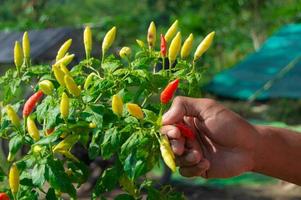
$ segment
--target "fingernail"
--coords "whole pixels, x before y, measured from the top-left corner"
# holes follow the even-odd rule
[[[194,162],[195,161],[195,157],[193,153],[189,153],[186,157],[186,160],[189,162]]]

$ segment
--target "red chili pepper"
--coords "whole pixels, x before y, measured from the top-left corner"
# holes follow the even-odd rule
[[[162,57],[166,57],[167,51],[167,43],[162,33],[161,35],[161,53]]]
[[[46,134],[47,136],[52,134],[53,133],[55,129],[54,128],[50,128],[46,130]]]
[[[42,98],[43,94],[43,93],[40,89],[39,91],[35,93],[30,97],[29,98],[26,102],[23,109],[23,116],[27,117],[32,112],[35,107],[37,102]]]
[[[180,123],[176,124],[176,126],[184,136],[185,137],[189,139],[195,139],[195,135],[193,131],[183,123]]]
[[[167,104],[172,98],[174,94],[178,87],[179,81],[179,79],[177,79],[169,83],[166,87],[162,92],[160,98],[162,104]]]
[[[0,193],[0,200],[9,200],[9,196],[5,193]]]

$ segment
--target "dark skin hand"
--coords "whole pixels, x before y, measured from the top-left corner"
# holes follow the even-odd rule
[[[197,99],[185,97],[176,97],[169,111],[163,116],[163,125],[161,132],[169,137],[172,148],[176,156],[176,162],[179,167],[180,174],[187,177],[200,176],[206,178],[223,178],[232,177],[248,171],[253,171],[276,177],[299,184],[301,184],[301,162],[299,161],[301,157],[301,135],[285,129],[281,129],[252,125],[238,115],[211,99]],[[179,130],[174,124],[183,122],[194,131],[197,136],[195,140],[190,140],[183,137]],[[293,173],[298,169],[298,173]],[[290,164],[289,168],[286,164]]]

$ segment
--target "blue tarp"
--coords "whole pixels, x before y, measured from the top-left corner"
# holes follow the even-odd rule
[[[301,57],[301,24],[291,24],[283,27],[263,44],[260,50],[250,55],[235,66],[216,75],[213,80],[208,86],[208,90],[216,94],[221,96],[246,100],[259,90],[269,81],[275,79],[271,87],[266,90],[262,90],[257,97],[257,99],[280,98],[301,98],[301,60],[297,59]],[[286,72],[288,73],[282,73],[281,70],[285,69],[289,64],[291,69]],[[280,76],[279,74],[284,74]]]

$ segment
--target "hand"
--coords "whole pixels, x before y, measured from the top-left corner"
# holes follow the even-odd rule
[[[254,165],[254,155],[257,138],[259,138],[258,133],[254,127],[239,116],[213,100],[209,99],[197,99],[185,97],[176,97],[168,112],[163,115],[163,125],[161,132],[169,137],[172,148],[176,156],[176,162],[180,169],[180,173],[184,176],[188,177],[197,176],[201,176],[205,178],[223,178],[235,176],[252,169]],[[196,140],[189,140],[184,138],[174,124],[183,122],[195,132],[196,136]]]

